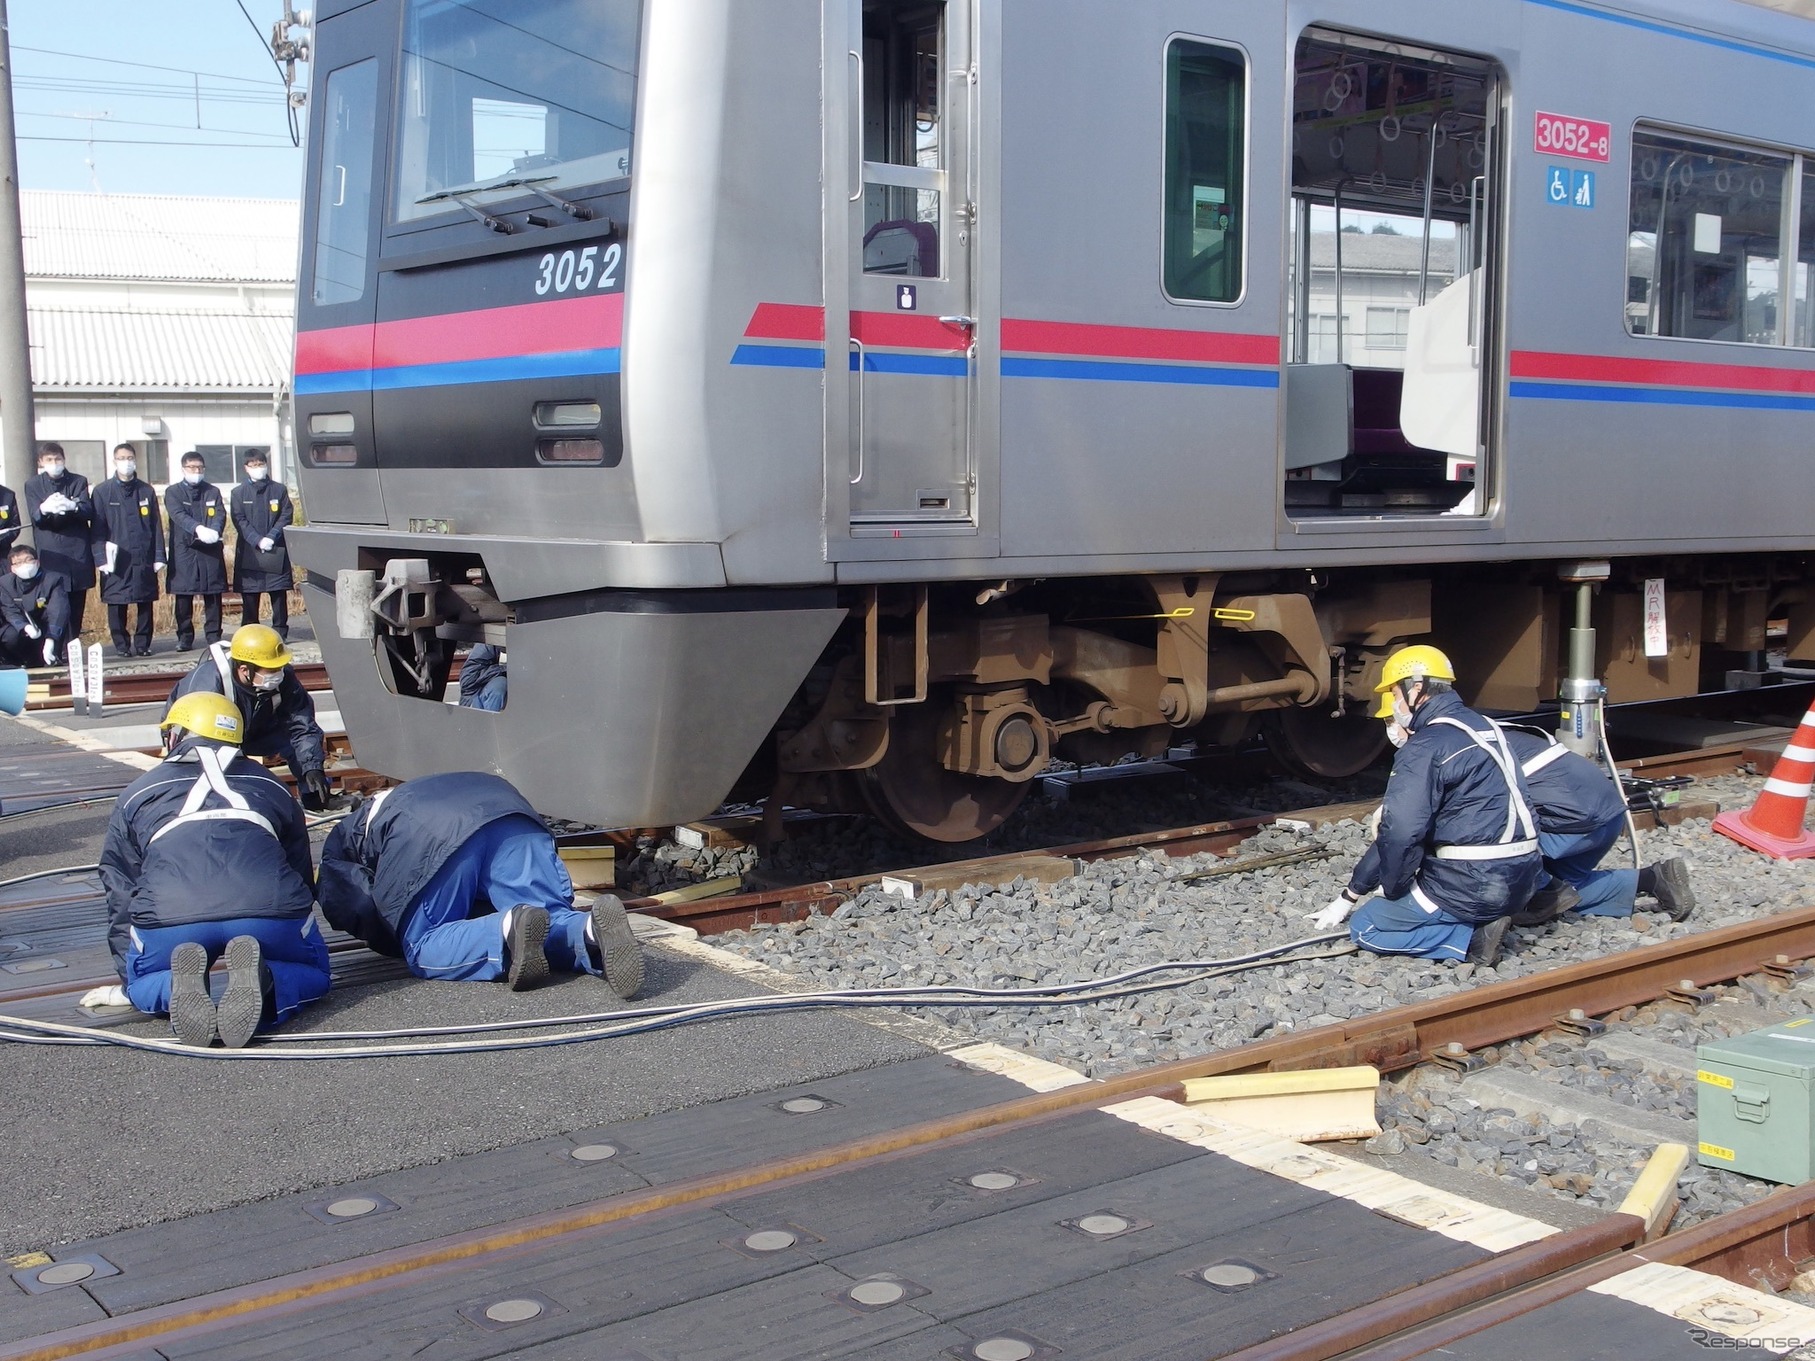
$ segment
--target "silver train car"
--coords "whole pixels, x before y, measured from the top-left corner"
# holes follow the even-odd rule
[[[1768,620],[1788,619],[1792,656],[1815,657],[1809,586],[1815,379],[1815,23],[1730,0],[650,0],[327,0],[318,7],[294,390],[306,527],[291,538],[346,725],[364,765],[403,777],[456,767],[499,770],[548,813],[626,826],[697,818],[738,789],[818,806],[865,806],[908,831],[958,841],[998,826],[1053,755],[1093,758],[1264,734],[1291,764],[1323,774],[1357,770],[1380,751],[1370,689],[1393,646],[1430,637],[1453,653],[1474,702],[1525,709],[1555,696],[1573,579],[1605,575],[1594,608],[1611,699],[1688,695],[1758,666]],[[509,703],[494,713],[447,702],[459,649],[485,639],[508,648]]]

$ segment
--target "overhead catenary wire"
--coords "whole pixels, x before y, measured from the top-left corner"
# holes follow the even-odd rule
[[[906,1007],[1063,1006],[1089,1004],[1184,987],[1191,983],[1275,964],[1302,962],[1352,952],[1345,931],[1312,936],[1242,955],[1204,961],[1162,961],[1101,980],[1013,989],[990,989],[957,984],[898,989],[859,989],[800,994],[767,994],[709,1002],[567,1017],[541,1018],[399,1032],[346,1032],[288,1036],[291,1044],[260,1044],[241,1049],[200,1048],[175,1041],[92,1031],[87,1028],[0,1014],[0,1043],[75,1043],[90,1046],[111,1046],[184,1057],[219,1060],[313,1061],[515,1051],[627,1037],[698,1022],[761,1013],[847,1008]],[[297,1046],[297,1041],[431,1035],[439,1033],[497,1035],[481,1040],[401,1044],[357,1044],[339,1048]],[[585,1028],[532,1035],[510,1035],[503,1032],[577,1025]],[[1292,952],[1317,946],[1332,947],[1302,956]],[[1184,973],[1181,978],[1153,978],[1163,973]]]

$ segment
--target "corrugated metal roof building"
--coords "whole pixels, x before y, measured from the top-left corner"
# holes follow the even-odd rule
[[[253,447],[271,450],[280,475],[289,472],[288,387],[294,334],[293,297],[299,208],[295,201],[24,191],[21,209],[38,439],[64,443],[73,468],[91,477],[106,476],[108,452],[117,443],[133,443],[151,477],[174,478],[179,455],[194,447],[208,458],[210,479],[226,484],[236,480],[239,459]]]

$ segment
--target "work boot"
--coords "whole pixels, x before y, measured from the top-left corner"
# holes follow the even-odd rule
[[[624,906],[615,895],[605,894],[591,908],[588,935],[588,950],[614,992],[622,999],[631,999],[640,990],[644,976],[644,962],[642,952],[630,928]]]
[[[1475,927],[1464,960],[1488,968],[1495,964],[1500,956],[1502,943],[1509,926],[1509,918],[1502,917]]]
[[[242,935],[231,938],[223,955],[229,972],[227,986],[218,1008],[218,1029],[223,1045],[231,1049],[244,1047],[264,1017],[266,992],[265,981],[266,972],[259,941],[251,936]]]
[[[1558,879],[1553,879],[1530,899],[1524,907],[1511,915],[1509,919],[1514,926],[1533,927],[1545,924],[1572,910],[1580,904],[1580,895],[1572,886]]]
[[[1686,862],[1679,856],[1649,867],[1640,873],[1640,892],[1647,893],[1655,899],[1659,909],[1676,921],[1685,921],[1692,913],[1695,906],[1695,898],[1689,878]]]
[[[203,946],[194,942],[185,942],[177,947],[171,954],[171,986],[169,1013],[173,1032],[182,1043],[198,1047],[209,1047],[216,1035],[217,1012],[208,987],[208,958]]]
[[[549,927],[549,917],[545,908],[531,905],[519,905],[512,909],[505,937],[505,948],[507,956],[507,986],[513,990],[524,990],[542,983],[549,973],[544,947]]]

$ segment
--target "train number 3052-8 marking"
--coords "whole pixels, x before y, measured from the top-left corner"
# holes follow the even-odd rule
[[[604,290],[618,286],[624,247],[619,243],[610,243],[602,248],[596,244],[576,251],[570,249],[557,254],[550,252],[541,257],[537,266],[539,271],[534,290],[537,296],[556,295],[593,288]]]

